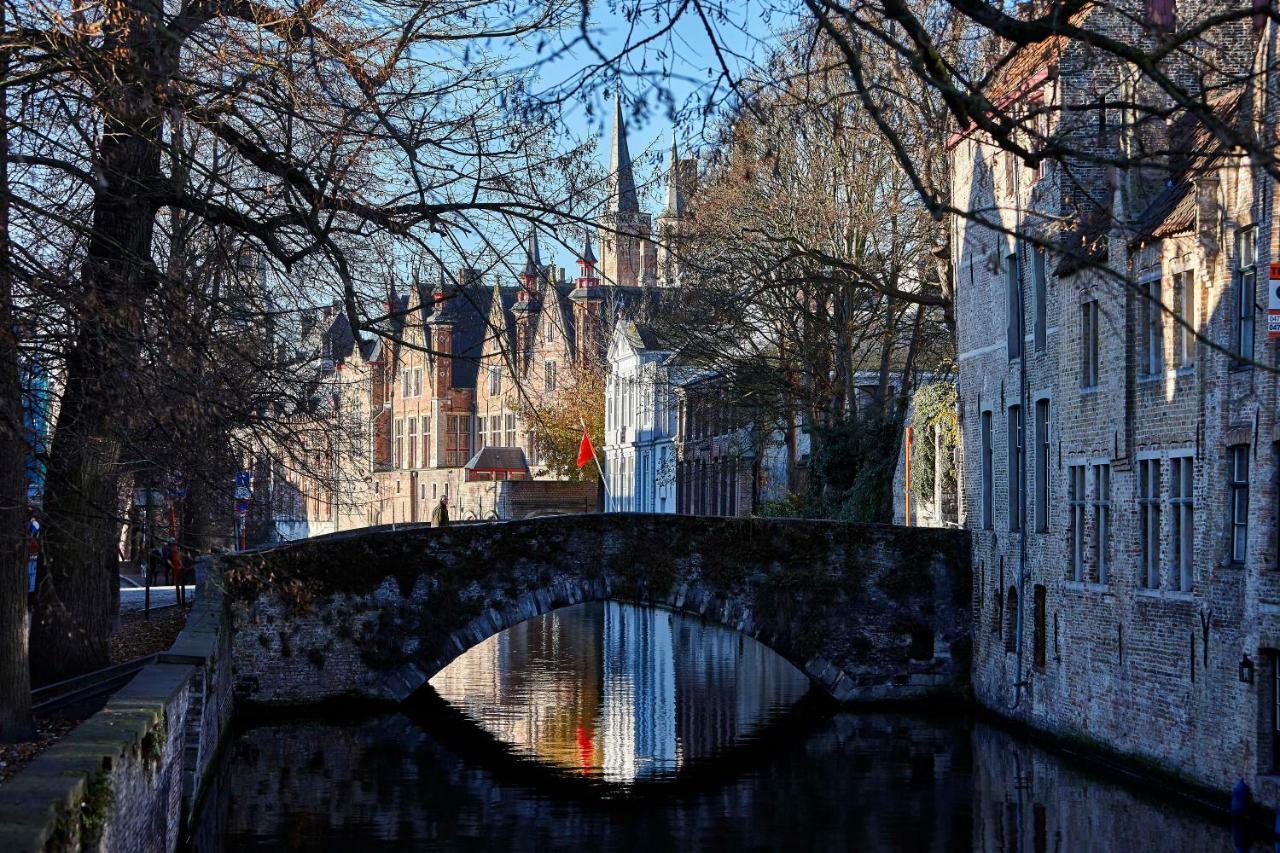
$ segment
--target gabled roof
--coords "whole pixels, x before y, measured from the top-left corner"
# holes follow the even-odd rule
[[[1215,169],[1227,153],[1225,145],[1194,116],[1184,114],[1170,129],[1170,139],[1176,148],[1171,157],[1170,170],[1165,186],[1138,218],[1131,244],[1135,246],[1193,230],[1197,219],[1196,195],[1194,189],[1196,179]],[[1240,88],[1212,100],[1210,104],[1214,117],[1228,124],[1239,118],[1244,89]]]
[[[628,320],[619,321],[617,328],[634,348],[640,351],[669,351],[669,347],[663,345],[657,332],[651,327],[646,324]]]

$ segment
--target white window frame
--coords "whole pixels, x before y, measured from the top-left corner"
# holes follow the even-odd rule
[[[1160,532],[1162,460],[1158,455],[1138,458],[1137,490],[1139,511],[1139,586],[1148,589],[1159,589],[1161,576]]]
[[[1092,465],[1093,473],[1093,542],[1094,574],[1099,585],[1109,583],[1110,574],[1111,514],[1110,498],[1111,490],[1111,465],[1109,460],[1098,460]]]
[[[1192,451],[1169,454],[1170,515],[1172,556],[1170,581],[1172,590],[1191,592],[1194,579],[1195,538],[1194,533],[1194,508],[1195,460]]]
[[[1069,531],[1070,535],[1069,548],[1070,579],[1076,582],[1083,582],[1085,578],[1085,541],[1086,519],[1086,472],[1087,466],[1082,463],[1068,466],[1068,479]]]

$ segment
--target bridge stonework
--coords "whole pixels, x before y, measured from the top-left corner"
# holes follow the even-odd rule
[[[968,690],[970,654],[970,549],[966,532],[814,521],[596,514],[433,529],[421,527],[337,535],[222,559],[222,576],[232,620],[234,685],[237,701],[269,705],[306,704],[340,698],[405,699],[467,649],[507,627],[568,604],[607,599],[659,605],[703,617],[755,637],[801,669],[835,699],[844,702],[909,699]]]

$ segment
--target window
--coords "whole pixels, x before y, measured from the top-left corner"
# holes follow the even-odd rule
[[[490,366],[488,369],[488,394],[495,397],[501,393],[501,368],[497,366]]]
[[[1162,289],[1160,280],[1156,279],[1143,284],[1143,370],[1146,375],[1154,375],[1160,373],[1163,368],[1163,306],[1161,297]]]
[[[404,424],[402,419],[396,419],[393,426],[394,442],[394,466],[397,468],[403,468],[404,450],[404,443],[403,430]]]
[[[1043,670],[1046,663],[1046,620],[1047,600],[1046,589],[1044,585],[1036,584],[1034,588],[1034,634],[1033,641],[1034,663],[1036,668]]]
[[[1084,567],[1085,505],[1085,465],[1072,465],[1068,470],[1070,521],[1070,579],[1080,583],[1085,580]]]
[[[1247,556],[1249,489],[1248,466],[1248,445],[1238,445],[1228,448],[1230,515],[1231,526],[1230,555],[1232,562],[1244,563]]]
[[[460,467],[466,464],[470,457],[470,414],[450,414],[445,416],[446,426],[445,467]]]
[[[550,392],[556,389],[556,361],[546,361],[544,364],[544,390]]]
[[[1171,581],[1174,589],[1188,591],[1192,589],[1194,546],[1194,508],[1193,491],[1194,485],[1193,456],[1173,457],[1170,461],[1170,503],[1172,528],[1171,537],[1173,552]]]
[[[1081,388],[1095,388],[1099,383],[1099,342],[1098,325],[1099,313],[1097,300],[1092,300],[1081,304]]]
[[[993,451],[992,414],[989,410],[981,413],[981,518],[982,528],[989,530],[993,528]]]
[[[423,371],[421,367],[415,367],[413,373],[413,396],[418,397],[422,395],[422,383]]]
[[[1109,579],[1110,495],[1110,464],[1099,464],[1094,466],[1094,514],[1093,557],[1097,583],[1106,584]]]
[[[1007,283],[1007,340],[1008,358],[1012,360],[1021,357],[1023,341],[1023,311],[1022,298],[1017,253],[1008,255],[1006,261]]]
[[[418,422],[417,418],[408,418],[407,434],[408,456],[407,468],[416,468],[418,442],[417,427]]]
[[[1035,403],[1036,421],[1036,441],[1037,447],[1036,474],[1035,513],[1036,531],[1045,533],[1049,528],[1049,495],[1050,459],[1051,449],[1049,432],[1050,420],[1050,404],[1048,400],[1040,400]]]
[[[423,467],[430,467],[430,446],[431,420],[429,416],[423,416],[420,421],[421,425],[419,464]]]
[[[1176,25],[1176,0],[1146,0],[1145,4],[1146,20],[1154,28],[1164,31],[1172,31]]]
[[[1160,459],[1145,459],[1139,461],[1139,519],[1140,553],[1139,582],[1141,586],[1154,589],[1159,588],[1160,580]]]
[[[402,371],[401,396],[404,398],[411,396],[411,371],[406,368]]]
[[[512,412],[505,414],[505,437],[504,446],[511,447],[516,447],[516,431],[515,416]]]
[[[1032,247],[1032,268],[1034,295],[1034,347],[1037,352],[1043,351],[1046,345],[1047,329],[1047,293],[1046,270],[1046,255],[1044,247]]]
[[[1020,406],[1011,406],[1008,410],[1007,437],[1008,471],[1008,486],[1009,504],[1008,509],[1009,531],[1014,532],[1022,530],[1025,505],[1023,492],[1024,474],[1023,418]]]
[[[1265,691],[1265,700],[1270,706],[1267,714],[1270,732],[1270,758],[1272,774],[1280,774],[1280,651],[1272,650],[1264,657],[1270,664],[1271,675],[1269,691]]]
[[[1235,340],[1238,358],[1242,361],[1251,361],[1254,356],[1254,335],[1257,264],[1257,227],[1244,228],[1239,234],[1237,258],[1238,267],[1235,304]]]
[[[1175,334],[1175,362],[1180,368],[1189,366],[1194,362],[1196,341],[1194,329],[1196,324],[1195,303],[1195,291],[1193,271],[1186,271],[1173,275],[1174,293],[1178,324]]]

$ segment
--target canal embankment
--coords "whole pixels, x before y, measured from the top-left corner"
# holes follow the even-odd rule
[[[204,561],[197,570],[202,592],[173,646],[107,701],[104,707],[39,757],[0,789],[0,851],[93,851],[174,850],[183,836],[187,820],[232,716],[230,636],[218,583],[211,582],[210,562]]]

